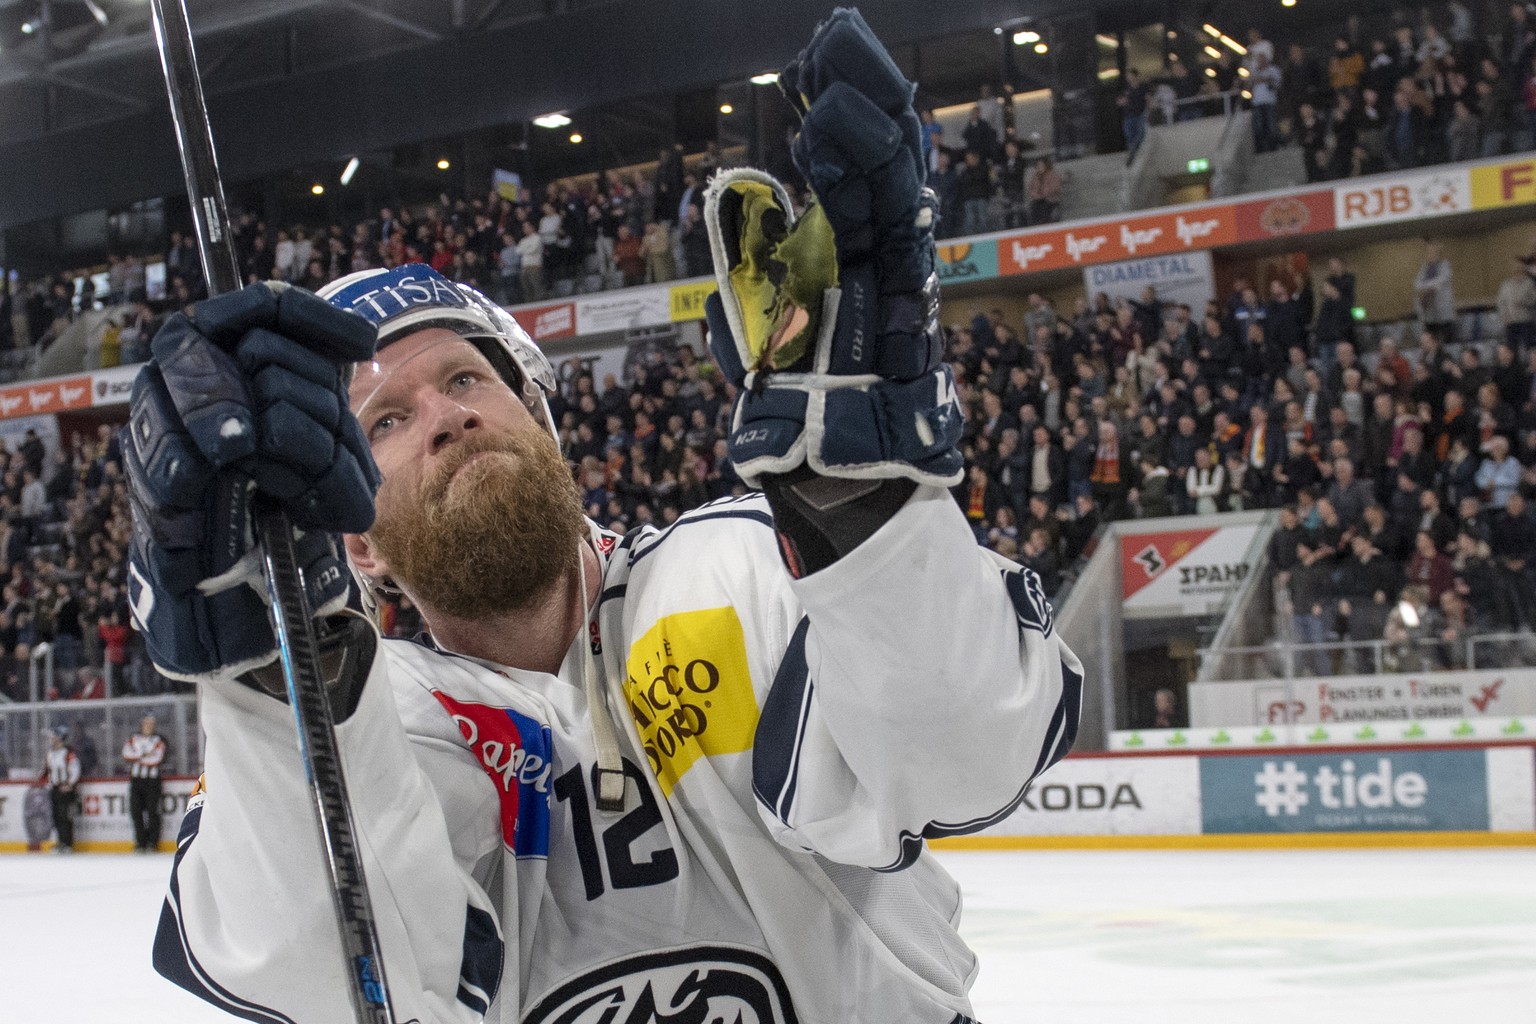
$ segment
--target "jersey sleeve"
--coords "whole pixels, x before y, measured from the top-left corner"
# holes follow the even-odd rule
[[[790,640],[763,708],[754,747],[753,784],[762,815],[780,844],[807,849],[838,862],[894,871],[913,863],[927,838],[980,831],[1014,811],[1032,778],[1064,756],[1075,738],[1081,703],[1082,665],[1054,632],[1051,610],[1034,573],[981,550],[948,493],[925,486],[869,540],[830,567],[791,584],[805,614]]]
[[[351,1020],[349,982],[327,875],[290,709],[238,683],[207,684],[203,706],[207,791],[182,821],[170,886],[155,943],[154,962],[159,973],[239,1018],[267,1022]],[[336,730],[395,1019],[424,1023],[480,1021],[502,978],[505,947],[492,904],[462,856],[456,856],[445,812],[406,732],[389,679],[388,645],[380,645],[357,708]]]

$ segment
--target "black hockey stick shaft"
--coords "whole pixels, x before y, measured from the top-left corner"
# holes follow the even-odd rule
[[[326,695],[312,613],[296,555],[292,525],[282,509],[268,506],[257,511],[257,530],[263,550],[273,628],[330,880],[355,1018],[359,1024],[393,1024],[394,1018],[386,986],[375,921],[368,895],[329,702]],[[152,0],[154,25],[200,251],[211,296],[235,290],[242,286],[208,117],[203,96],[185,0]]]

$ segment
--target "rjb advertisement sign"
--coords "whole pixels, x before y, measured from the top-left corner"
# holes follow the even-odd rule
[[[1348,229],[1429,217],[1468,212],[1473,208],[1471,180],[1467,168],[1450,167],[1392,177],[1378,176],[1334,187],[1335,220],[1337,228]]]
[[[1393,751],[1389,752],[1208,757],[1199,761],[1203,831],[1208,833],[1316,833],[1320,832],[1488,830],[1490,826],[1487,792],[1487,756],[1484,750]]]
[[[1257,522],[1223,527],[1171,531],[1122,536],[1123,613],[1127,618],[1168,617],[1211,614],[1223,610],[1251,570],[1248,556],[1259,526]]]

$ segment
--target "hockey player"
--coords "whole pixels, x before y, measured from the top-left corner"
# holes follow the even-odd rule
[[[160,841],[162,783],[160,774],[166,751],[165,741],[156,731],[156,718],[146,714],[141,720],[139,732],[129,736],[123,746],[122,757],[129,767],[129,813],[134,828],[136,852],[155,852]]]
[[[46,765],[41,778],[48,783],[54,828],[57,835],[56,853],[74,853],[75,817],[79,809],[78,785],[82,775],[81,762],[74,749],[67,744],[68,728],[60,725],[49,730],[49,749],[46,755]]]
[[[131,605],[161,671],[203,684],[207,792],[185,816],[154,960],[164,975],[247,1020],[332,1022],[348,1018],[344,966],[265,610],[248,506],[255,492],[282,501],[296,525],[396,1017],[403,1021],[957,1024],[969,1021],[974,959],[958,935],[959,890],[924,850],[925,838],[979,830],[1012,812],[1031,778],[1065,753],[1076,730],[1082,676],[1031,573],[979,550],[945,487],[958,479],[960,414],[937,330],[931,193],[925,192],[912,90],[855,12],[838,11],[781,79],[804,119],[795,154],[821,201],[797,225],[782,188],[757,172],[726,172],[710,186],[706,207],[721,293],[710,302],[712,353],[739,391],[729,452],[743,478],[763,493],[707,504],[670,527],[614,536],[585,521],[543,399],[555,382],[547,360],[503,311],[421,266],[360,273],[314,296],[253,286],[171,318],[137,382],[125,451],[137,498]],[[398,591],[418,606],[431,634],[423,643],[387,640],[345,608],[354,585],[328,532],[339,532],[365,606]]]

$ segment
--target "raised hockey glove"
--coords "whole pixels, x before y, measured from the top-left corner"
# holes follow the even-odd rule
[[[749,170],[722,171],[707,190],[705,212],[720,290],[706,304],[713,356],[739,390],[729,442],[732,463],[749,485],[761,487],[765,475],[790,473],[805,466],[820,476],[872,480],[901,478],[946,487],[961,479],[962,459],[957,448],[963,422],[950,370],[943,362],[933,238],[936,201],[924,184],[919,122],[912,105],[913,89],[857,12],[840,8],[818,30],[807,48],[780,76],[781,87],[804,119],[792,153],[817,198],[798,222],[783,186],[766,174]]]
[[[342,370],[374,353],[375,329],[366,319],[345,313],[303,290],[260,284],[214,298],[171,317],[152,342],[152,356],[135,381],[122,447],[134,505],[129,578],[130,609],[156,667],[170,677],[192,681],[239,675],[275,659],[260,550],[255,537],[253,503],[259,498],[282,506],[294,524],[298,561],[312,607],[319,618],[342,610],[350,596],[351,576],[338,555],[332,532],[363,532],[372,525],[379,477],[361,430],[349,410]]]

